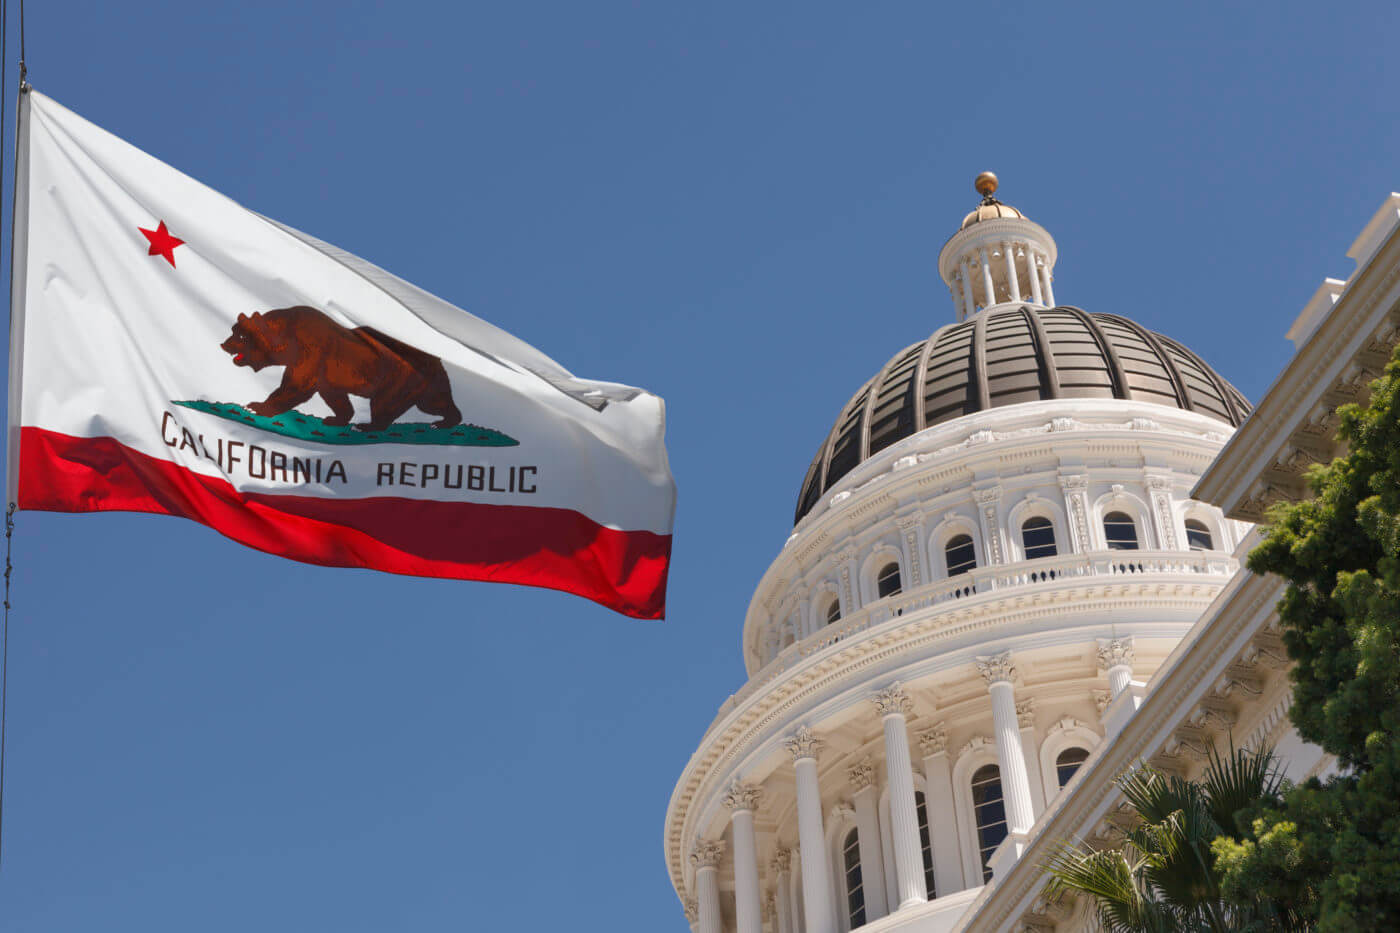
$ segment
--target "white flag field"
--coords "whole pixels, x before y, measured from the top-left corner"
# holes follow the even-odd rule
[[[628,386],[579,379],[538,350],[491,324],[334,247],[252,212],[76,115],[37,91],[22,94],[16,193],[9,410],[8,499],[21,509],[72,512],[129,511],[174,515],[200,522],[245,545],[307,563],[541,586],[572,592],[639,619],[663,617],[675,495],[664,444],[664,404],[658,396]]]

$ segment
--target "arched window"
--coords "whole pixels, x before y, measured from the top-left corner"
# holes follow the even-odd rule
[[[1056,770],[1059,787],[1063,788],[1077,771],[1082,764],[1089,756],[1089,752],[1083,748],[1073,747],[1064,750],[1056,757]]]
[[[825,614],[826,625],[830,625],[839,620],[841,616],[840,603],[839,598],[833,596],[827,607]]]
[[[843,845],[843,863],[847,897],[849,928],[854,929],[866,923],[865,902],[859,852],[858,830],[852,829],[845,838]]]
[[[1046,517],[1036,516],[1025,521],[1021,527],[1022,541],[1026,558],[1031,559],[1056,556],[1057,552],[1052,521]]]
[[[1214,550],[1213,540],[1209,528],[1201,521],[1194,519],[1187,519],[1185,524],[1188,546],[1190,550],[1199,551]]]
[[[989,764],[979,769],[974,773],[971,784],[980,860],[983,868],[984,882],[991,879],[990,857],[992,853],[1007,835],[1007,827],[999,769],[996,765]]]
[[[1106,541],[1109,549],[1134,550],[1139,547],[1135,524],[1132,518],[1122,511],[1115,511],[1105,514],[1103,522]]]
[[[881,569],[877,576],[877,594],[880,599],[900,593],[902,589],[899,565],[894,562],[890,562]]]
[[[917,815],[925,878],[928,897],[931,900],[937,897],[934,874],[932,854],[931,837],[925,796],[922,791],[916,791],[915,795],[917,811]]]
[[[973,540],[969,535],[961,534],[950,539],[945,546],[945,555],[947,575],[951,577],[965,573],[976,567],[976,555]]]

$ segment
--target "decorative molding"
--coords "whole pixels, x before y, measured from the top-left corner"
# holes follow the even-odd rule
[[[745,811],[755,811],[763,795],[762,789],[759,785],[746,784],[736,780],[725,793],[723,797],[723,802],[727,808],[734,812]]]
[[[717,868],[723,857],[725,850],[725,846],[722,840],[702,840],[696,843],[689,856],[690,861],[697,871],[709,868]]]
[[[855,822],[855,810],[851,803],[844,801],[837,801],[832,807],[828,817],[833,825],[837,825],[844,822]]]
[[[913,711],[913,701],[900,682],[895,682],[875,693],[870,698],[882,717],[897,714],[907,716]]]
[[[1016,702],[1015,706],[1018,724],[1018,728],[1022,730],[1033,728],[1034,724],[1034,713],[1036,706],[1036,699],[1032,696]]]
[[[1085,729],[1093,731],[1088,725],[1072,717],[1064,716],[1053,725],[1047,729],[1047,737],[1053,735],[1068,731],[1080,729]]]
[[[946,754],[947,748],[947,732],[944,726],[938,725],[919,733],[917,737],[921,753],[925,758],[939,754]]]
[[[849,783],[854,794],[866,788],[874,786],[877,775],[876,767],[870,759],[866,758],[848,768],[847,774]]]
[[[1110,691],[1097,689],[1092,691],[1092,696],[1096,707],[1099,713],[1103,714],[1112,697]]]
[[[991,737],[983,735],[973,735],[962,747],[959,752],[959,757],[989,749],[994,747]]]
[[[783,740],[784,746],[796,762],[804,758],[815,759],[825,744],[807,725],[801,725],[796,732]]]
[[[999,682],[1012,683],[1017,674],[1017,670],[1009,650],[996,655],[976,657],[975,662],[979,672],[989,686]]]
[[[689,923],[694,924],[698,923],[699,916],[698,901],[694,898],[688,897],[683,899],[682,904],[685,915]]]
[[[1134,643],[1131,637],[1125,638],[1097,639],[1097,654],[1098,666],[1100,670],[1108,671],[1115,667],[1125,666],[1131,669],[1135,662]]]
[[[789,871],[791,866],[792,850],[785,847],[779,847],[770,861],[770,868],[775,875],[781,874]]]

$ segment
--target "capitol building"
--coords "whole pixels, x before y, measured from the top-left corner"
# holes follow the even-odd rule
[[[697,933],[844,933],[848,931],[1071,931],[1096,929],[1090,903],[1045,898],[1044,861],[1065,840],[1113,844],[1130,823],[1114,778],[1141,762],[1190,778],[1201,772],[1211,748],[1275,746],[1291,779],[1327,773],[1333,760],[1295,736],[1289,718],[1288,661],[1274,609],[1284,582],[1241,569],[1269,504],[1306,495],[1304,471],[1336,454],[1336,407],[1365,396],[1400,337],[1400,194],[1390,196],[1347,253],[1358,265],[1348,280],[1326,279],[1288,332],[1298,351],[1256,407],[1185,344],[1124,317],[1058,303],[1053,275],[1059,248],[1047,229],[996,197],[998,179],[986,172],[975,181],[981,200],[942,247],[938,269],[950,292],[949,323],[892,356],[842,407],[799,486],[793,532],[759,581],[742,626],[746,684],[723,703],[679,777],[665,816],[663,857],[682,910]]]

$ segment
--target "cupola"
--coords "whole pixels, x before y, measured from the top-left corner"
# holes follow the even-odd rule
[[[958,232],[944,245],[939,258],[939,273],[950,289],[959,321],[965,320],[986,309],[1005,304],[1028,304],[1046,307],[1055,306],[1052,282],[1057,250],[1054,240],[1044,228],[1030,220],[1019,210],[995,198],[999,183],[996,174],[984,171],[975,178],[975,188],[982,197],[981,203],[965,217]]]

